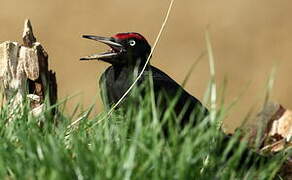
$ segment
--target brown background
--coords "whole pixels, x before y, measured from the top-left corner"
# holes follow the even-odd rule
[[[280,102],[287,107],[292,107],[292,102],[290,101],[292,65],[291,59],[292,55],[292,23],[291,19],[292,11],[292,0],[225,0],[221,1],[201,0],[176,0],[168,23],[152,59],[152,64],[162,69],[179,82],[182,82],[191,65],[205,48],[204,32],[207,26],[209,27],[215,55],[218,89],[222,88],[224,77],[228,80],[225,101],[229,103],[243,92],[245,93],[231,111],[226,124],[226,128],[234,128],[244,117],[250,109],[260,105],[263,101],[266,83],[272,68],[277,67],[276,81],[272,96],[273,100]],[[31,18],[37,39],[44,45],[50,56],[50,65],[57,73],[60,99],[79,93],[69,102],[68,111],[78,102],[82,102],[85,108],[92,103],[97,103],[96,112],[100,112],[102,108],[98,92],[97,79],[108,65],[103,63],[93,62],[80,62],[79,57],[106,50],[104,46],[91,41],[80,39],[81,34],[93,34],[107,36],[120,32],[136,31],[141,33],[153,44],[160,27],[169,4],[169,0],[114,0],[110,1],[102,0],[89,0],[85,1],[69,0],[28,0],[24,1],[14,0],[2,0],[0,4],[0,42],[7,40],[21,41],[22,27],[25,18]],[[196,68],[185,87],[189,92],[202,100],[209,78],[208,59],[204,58]],[[249,88],[245,90],[249,83]]]

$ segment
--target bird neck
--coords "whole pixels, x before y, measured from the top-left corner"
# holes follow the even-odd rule
[[[145,57],[141,57],[137,58],[133,57],[129,57],[125,58],[126,59],[119,61],[123,63],[112,64],[117,70],[120,69],[127,69],[132,70],[139,69],[139,70],[143,68],[144,67],[147,60],[147,58]],[[149,65],[149,61],[147,65],[148,67]]]
[[[126,75],[128,80],[128,78],[132,79],[138,76],[138,74],[142,71],[145,64],[142,64],[140,63],[136,65],[130,64],[124,64],[116,65],[112,65],[113,68],[115,73],[115,77],[117,78],[121,76],[126,77]],[[148,63],[146,66],[146,71],[150,68],[150,64]]]

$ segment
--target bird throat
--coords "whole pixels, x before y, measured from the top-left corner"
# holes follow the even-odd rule
[[[114,73],[114,79],[122,79],[126,80],[126,79],[131,82],[135,82],[133,81],[138,77],[141,72],[143,68],[144,64],[142,65],[135,65],[128,64],[124,65],[113,65]]]

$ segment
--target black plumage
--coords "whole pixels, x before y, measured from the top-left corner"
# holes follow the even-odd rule
[[[120,100],[123,95],[129,88],[137,76],[141,71],[146,62],[151,50],[150,46],[146,39],[141,35],[137,33],[120,33],[110,38],[90,35],[84,35],[83,37],[101,42],[106,44],[110,47],[110,51],[99,54],[95,54],[87,57],[81,58],[81,60],[93,60],[97,59],[111,64],[102,75],[100,79],[101,92],[105,106],[109,108]],[[148,64],[147,64],[146,68],[141,77],[137,83],[138,87],[149,80],[149,75],[152,80],[155,96],[155,100],[159,109],[163,112],[168,108],[171,101],[177,97],[177,100],[174,109],[177,116],[182,115],[181,121],[181,125],[184,125],[191,120],[194,126],[197,119],[201,119],[208,115],[208,111],[197,98],[191,95],[186,91],[176,82],[166,74],[157,68]],[[248,164],[249,168],[254,163],[259,164],[259,159],[268,160],[264,157],[259,156],[255,153],[251,152],[247,148],[240,159],[240,165],[244,162]],[[225,148],[230,141],[230,137],[226,135],[222,132],[223,136],[222,147],[218,149],[219,155],[223,153]],[[237,147],[235,146],[228,154],[229,159],[236,151]],[[248,162],[245,162],[249,152],[253,155]],[[141,91],[142,97],[145,92]],[[129,99],[129,95],[125,100]]]
[[[150,46],[146,39],[141,35],[137,33],[120,33],[110,38],[94,36],[85,36],[83,37],[100,41],[110,46],[111,50],[108,52],[84,58],[84,60],[97,59],[107,62],[111,64],[102,75],[100,79],[100,85],[104,104],[109,107],[118,102],[119,100],[128,89],[142,69],[146,62],[151,50]],[[177,97],[174,109],[177,116],[183,113],[181,123],[183,125],[189,122],[190,118],[195,119],[199,116],[202,117],[208,113],[208,111],[197,98],[191,95],[186,91],[176,82],[166,74],[157,68],[148,64],[137,84],[138,86],[149,80],[149,76],[152,78],[155,98],[158,108],[162,111],[166,110],[172,100]]]

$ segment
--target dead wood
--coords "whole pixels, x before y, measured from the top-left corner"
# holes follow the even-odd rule
[[[248,138],[249,146],[254,149],[260,154],[273,155],[279,152],[288,152],[292,147],[292,111],[283,107],[281,104],[275,103],[270,102],[265,105],[260,113],[258,113],[252,125],[245,129],[237,129],[245,134]],[[292,157],[288,157],[286,161],[283,165],[281,169],[279,174],[282,179],[292,179]]]
[[[46,104],[52,105],[56,103],[57,99],[57,89],[56,76],[53,71],[48,69],[48,55],[41,44],[37,42],[33,32],[32,26],[29,20],[26,20],[24,26],[24,31],[22,37],[23,41],[22,45],[16,42],[7,41],[0,44],[0,80],[3,87],[5,102],[14,109],[22,105],[26,100],[30,100],[31,113],[36,116],[40,115],[45,109]],[[50,113],[55,114],[55,108]],[[47,97],[48,103],[45,102]]]

